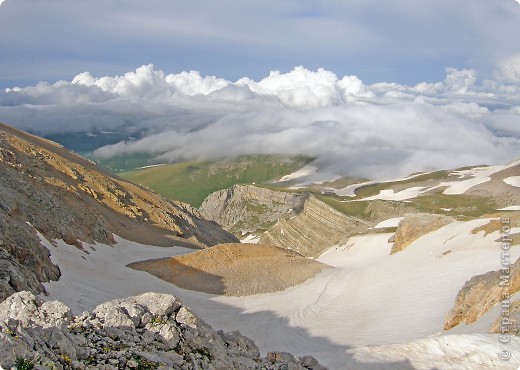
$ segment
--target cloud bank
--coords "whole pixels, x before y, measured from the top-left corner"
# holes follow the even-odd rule
[[[0,92],[0,121],[44,134],[98,130],[125,132],[130,140],[99,148],[94,153],[102,158],[131,153],[149,153],[159,161],[175,161],[263,153],[306,154],[317,158],[316,163],[330,174],[339,175],[347,174],[379,179],[405,175],[418,171],[481,164],[503,163],[518,158],[520,151],[520,55],[503,59],[497,66],[492,79],[479,80],[476,70],[447,68],[445,80],[434,83],[422,83],[412,86],[390,83],[365,84],[354,75],[340,77],[325,69],[309,70],[300,66],[287,73],[275,71],[259,81],[244,77],[234,82],[213,76],[203,76],[195,71],[167,74],[151,65],[144,65],[121,76],[94,77],[87,71],[70,80],[51,84],[44,82],[26,88],[10,88]]]

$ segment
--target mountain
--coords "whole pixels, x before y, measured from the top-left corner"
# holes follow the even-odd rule
[[[108,174],[87,160],[69,152],[57,144],[17,130],[5,125],[0,125],[0,253],[0,298],[4,299],[13,292],[23,290],[44,292],[41,282],[58,279],[60,273],[59,268],[53,264],[49,256],[49,251],[40,244],[40,237],[52,240],[61,239],[80,248],[84,242],[111,244],[115,243],[113,234],[139,242],[164,246],[181,245],[196,248],[202,248],[225,242],[234,242],[238,240],[213,222],[209,222],[202,218],[197,210],[186,204],[167,200],[127,181]]]
[[[230,187],[236,184],[262,183],[275,181],[307,164],[312,158],[305,156],[266,155],[245,155],[234,158],[214,160],[181,162],[176,164],[152,165],[142,168],[119,173],[119,175],[133,182],[147,187],[170,199],[180,200],[188,203],[195,207],[199,207],[204,199],[213,192]]]
[[[520,249],[520,161],[494,166],[480,166],[415,174],[403,179],[381,182],[346,178],[310,185],[307,175],[314,170],[307,164],[266,184],[237,184],[209,195],[199,210],[185,203],[170,201],[144,188],[110,174],[56,144],[1,125],[0,136],[0,281],[4,302],[0,304],[0,352],[1,366],[31,365],[30,361],[53,363],[59,368],[230,368],[278,368],[381,369],[516,369],[520,365],[518,311],[520,303],[519,269]],[[237,243],[239,236],[257,244]],[[196,178],[203,178],[204,167]]]

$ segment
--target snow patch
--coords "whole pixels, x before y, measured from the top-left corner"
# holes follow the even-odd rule
[[[500,211],[518,211],[520,210],[520,206],[509,206],[504,208],[498,209],[496,210]]]
[[[512,336],[510,342],[502,347],[511,353],[511,357],[508,361],[500,359],[497,352],[498,335],[482,335],[450,335],[436,336],[407,343],[359,348],[347,351],[353,354],[354,358],[366,364],[371,363],[385,363],[385,369],[396,369],[409,368],[405,364],[410,364],[416,370],[442,369],[476,369],[478,364],[485,364],[486,369],[516,370],[520,363],[520,338]]]
[[[260,236],[255,236],[257,235],[250,234],[245,238],[240,240],[241,243],[257,244],[259,242],[260,238]]]
[[[141,167],[136,168],[138,169],[143,169],[157,167],[167,165],[165,164],[155,164],[153,165],[149,165]]]
[[[410,188],[400,191],[396,193],[393,189],[389,189],[381,190],[379,194],[377,195],[361,199],[358,201],[365,201],[378,199],[380,200],[384,200],[401,201],[410,199],[415,198],[419,195],[423,193],[428,188],[422,187],[410,187]]]
[[[507,184],[516,187],[520,187],[520,176],[512,176],[514,177],[509,177],[502,180]]]
[[[383,228],[397,227],[398,226],[400,222],[404,217],[395,217],[397,218],[392,218],[381,222],[374,226],[374,229]]]

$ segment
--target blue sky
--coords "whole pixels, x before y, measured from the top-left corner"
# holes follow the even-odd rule
[[[213,75],[233,81],[245,76],[255,79],[264,78],[273,69],[287,72],[300,65],[312,70],[322,67],[339,75],[354,74],[367,83],[394,82],[409,84],[437,81],[443,78],[446,67],[476,68],[483,77],[491,73],[498,62],[519,52],[520,48],[517,37],[520,33],[520,6],[515,0],[337,0],[289,0],[285,1],[203,0],[98,0],[82,1],[60,0],[6,0],[0,7],[0,51],[0,88],[31,85],[38,81],[68,80],[80,72],[88,71],[97,76],[122,74],[149,62],[169,73],[196,70],[203,75]]]
[[[113,131],[126,134],[126,140],[96,149],[95,154],[101,157],[139,153],[151,154],[155,162],[162,162],[264,153],[305,154],[318,158],[316,164],[330,175],[353,175],[380,179],[435,169],[510,162],[520,156],[520,4],[514,0],[262,0],[188,0],[7,0],[0,4],[0,121],[41,134]]]

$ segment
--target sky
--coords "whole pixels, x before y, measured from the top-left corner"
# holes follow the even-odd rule
[[[7,0],[0,2],[0,121],[44,134],[87,130],[123,130],[135,139],[98,149],[96,154],[102,156],[140,152],[150,153],[160,161],[210,158],[215,156],[260,153],[308,154],[316,157],[319,165],[335,174],[346,173],[375,178],[390,177],[423,170],[487,163],[503,163],[520,157],[520,28],[520,4],[514,0],[337,0],[238,1],[116,0]]]

